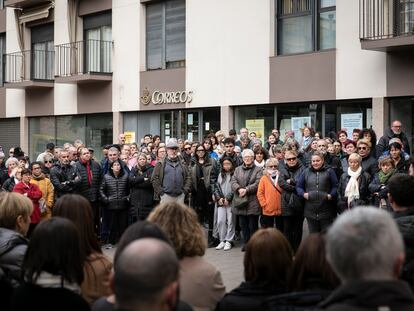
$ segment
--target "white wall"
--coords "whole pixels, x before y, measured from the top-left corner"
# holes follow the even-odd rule
[[[187,107],[199,107],[264,103],[269,102],[269,61],[270,39],[270,1],[232,0],[191,0],[186,2],[186,90],[194,90],[194,100]]]
[[[69,84],[55,83],[54,88],[54,111],[55,115],[77,114],[77,84]],[[67,8],[67,1],[55,1],[54,18],[54,44],[56,45],[69,43],[68,21]],[[81,25],[78,24],[79,29]],[[56,62],[55,65],[59,65]]]
[[[25,91],[17,89],[6,89],[6,117],[14,117],[25,116]],[[12,53],[16,52],[20,50],[17,38],[17,33],[14,12],[14,10],[10,8],[6,8],[6,46],[6,53]]]
[[[138,0],[112,0],[112,35],[114,43],[114,49],[112,65],[113,66],[112,99],[113,111],[135,111],[139,109],[139,92],[140,86],[139,82],[140,62],[140,45],[141,19],[143,7]]]
[[[337,54],[336,63],[336,87],[337,99],[379,97],[386,95],[386,53],[362,50],[359,38],[359,2],[352,0],[336,0],[336,6],[337,18],[336,39]]]

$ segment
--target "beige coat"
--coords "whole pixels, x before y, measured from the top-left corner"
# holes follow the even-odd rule
[[[216,305],[223,297],[225,293],[225,287],[223,283],[220,271],[206,260],[202,257],[198,256],[192,257],[184,257],[180,262],[180,299],[193,307],[194,311],[202,311],[215,310]]]
[[[87,259],[87,261],[84,266],[84,280],[81,286],[81,292],[82,296],[89,304],[93,304],[97,299],[103,296],[108,296],[112,294],[109,283],[109,278],[112,268],[112,264],[105,255],[97,253],[92,253]]]

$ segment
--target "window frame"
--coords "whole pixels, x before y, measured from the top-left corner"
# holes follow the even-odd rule
[[[152,4],[150,3],[145,5],[145,67],[147,71],[158,70],[162,70],[180,68],[185,68],[186,65],[185,60],[186,60],[185,49],[186,42],[185,41],[185,35],[186,33],[184,28],[184,59],[168,62],[167,59],[167,37],[166,32],[167,28],[166,17],[167,17],[166,12],[167,11],[166,7],[167,1],[158,2],[158,1]],[[148,17],[147,13],[148,7],[153,5],[161,5],[161,16],[162,14],[161,21],[161,41],[162,39],[161,46],[161,68],[149,68],[148,37],[148,31],[147,33],[148,25]],[[186,8],[186,0],[181,0],[184,4],[184,12]],[[184,26],[186,26],[185,21],[186,23],[186,13],[184,16]],[[179,65],[177,66],[168,66],[169,63]],[[182,65],[179,64],[182,63]]]
[[[310,10],[298,12],[298,1],[301,0],[296,0],[293,3],[293,13],[283,14],[282,9],[282,0],[275,0],[276,4],[276,22],[275,24],[277,28],[276,35],[277,36],[275,41],[277,46],[276,47],[277,55],[291,55],[313,53],[319,51],[323,51],[328,50],[334,48],[322,49],[320,47],[320,17],[321,13],[336,11],[336,5],[322,8],[321,5],[322,0],[309,0]],[[305,16],[311,16],[312,21],[311,24],[312,31],[311,42],[312,47],[311,51],[306,51],[294,53],[281,53],[281,49],[282,45],[280,40],[281,36],[281,30],[280,21],[291,18],[299,17],[303,17]],[[336,33],[336,27],[335,30]]]

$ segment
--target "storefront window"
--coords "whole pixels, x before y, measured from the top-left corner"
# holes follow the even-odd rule
[[[262,140],[262,141],[266,141],[266,137],[271,131],[274,126],[274,106],[247,106],[243,107],[235,107],[235,128],[237,132],[241,128],[245,127],[249,129],[249,131],[253,131],[256,133],[256,137]]]
[[[85,115],[69,116],[49,117],[29,118],[29,153],[31,159],[35,159],[40,153],[44,152],[47,143],[52,142],[61,148],[65,142],[73,143],[77,139],[82,140],[86,146],[95,149],[94,157],[99,160],[102,158],[101,149],[104,145],[112,144],[113,138],[112,114],[107,113],[103,114]]]
[[[389,99],[390,105],[390,120],[389,124],[384,127],[388,128],[392,121],[397,120],[401,121],[403,127],[402,130],[406,135],[408,139],[410,145],[411,151],[414,144],[414,100],[411,98],[402,98],[398,99]]]
[[[301,139],[303,126],[309,126],[317,131],[320,131],[322,127],[322,104],[318,103],[314,103],[310,104],[308,103],[306,104],[287,104],[277,105],[277,126],[279,130],[281,139],[284,140],[285,135],[287,131],[292,130],[295,132],[295,137],[298,141]]]
[[[372,124],[371,108],[372,106],[370,101],[354,101],[352,102],[342,103],[334,102],[325,104],[325,135],[327,135],[331,132],[336,132],[341,129],[347,130],[349,138],[351,135],[354,128],[361,128],[359,129],[370,127]]]
[[[207,109],[203,109],[203,126],[204,136],[206,136],[210,133],[215,133],[221,129],[220,108],[211,108]]]

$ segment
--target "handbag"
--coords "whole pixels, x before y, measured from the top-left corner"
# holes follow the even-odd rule
[[[233,200],[233,204],[234,208],[238,209],[242,209],[248,206],[249,200],[248,201],[248,197],[247,193],[244,197],[240,197],[237,191],[234,194]],[[245,188],[248,184],[249,186],[251,176],[254,170],[254,166],[249,173],[248,177],[246,181]]]

